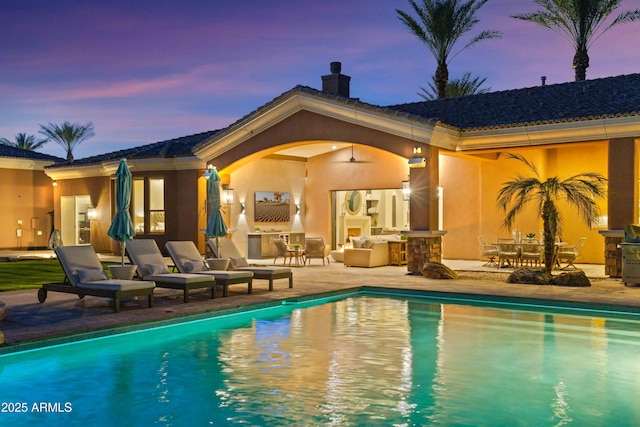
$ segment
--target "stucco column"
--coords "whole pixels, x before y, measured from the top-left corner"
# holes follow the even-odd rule
[[[410,169],[410,231],[406,232],[408,239],[407,267],[409,274],[420,275],[424,265],[429,262],[442,262],[442,236],[446,233],[438,230],[439,217],[438,206],[439,163],[438,148],[429,146],[425,155],[427,163],[422,167],[415,167]]]
[[[621,138],[609,140],[608,161],[608,228],[611,230],[623,230],[627,224],[635,224],[638,220],[638,207],[637,203],[638,183],[638,175],[636,166],[638,154],[637,143],[633,138]]]
[[[638,185],[638,174],[636,166],[638,162],[638,150],[636,141],[632,138],[610,139],[608,149],[608,230],[603,230],[599,232],[605,239],[605,273],[611,277],[622,277],[622,252],[618,245],[624,241],[624,228],[629,224],[635,224],[638,220],[638,207],[637,203]]]
[[[437,147],[428,147],[426,155],[426,163],[425,167],[416,167],[410,169],[410,186],[411,190],[410,201],[410,209],[409,213],[411,230],[438,230],[438,196],[439,174],[439,159]]]

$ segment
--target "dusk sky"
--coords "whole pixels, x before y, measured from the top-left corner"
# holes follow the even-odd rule
[[[394,9],[411,10],[407,0],[57,0],[0,0],[0,136],[12,140],[19,131],[39,136],[39,124],[70,122],[93,122],[96,135],[76,148],[74,155],[78,158],[225,127],[299,84],[321,89],[321,75],[329,74],[329,62],[341,61],[343,74],[351,76],[351,96],[374,105],[387,105],[419,101],[419,86],[426,86],[437,65],[428,50],[398,19]],[[460,77],[465,71],[487,79],[484,86],[496,91],[539,85],[541,76],[547,76],[547,85],[574,81],[573,44],[556,33],[509,16],[539,10],[533,0],[490,0],[479,12],[480,21],[469,36],[486,29],[502,31],[503,39],[485,41],[460,53],[449,64],[450,78]],[[602,35],[589,50],[591,64],[587,71],[588,79],[640,72],[640,21],[619,26]],[[65,157],[64,149],[50,141],[41,152]],[[624,10],[640,8],[640,0],[624,0],[615,15]]]

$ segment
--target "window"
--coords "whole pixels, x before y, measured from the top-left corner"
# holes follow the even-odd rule
[[[150,233],[165,233],[164,178],[146,178],[137,178],[133,180],[132,209],[134,227],[137,233],[147,234]]]

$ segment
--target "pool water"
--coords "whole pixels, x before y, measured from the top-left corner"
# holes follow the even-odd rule
[[[0,425],[135,426],[420,426],[428,425],[485,426],[639,425],[640,421],[640,337],[638,315],[430,299],[373,295],[352,295],[314,305],[310,303],[284,305],[241,314],[196,321],[0,356]]]

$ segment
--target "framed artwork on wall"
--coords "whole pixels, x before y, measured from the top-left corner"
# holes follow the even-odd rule
[[[290,195],[288,192],[256,191],[255,196],[254,221],[257,222],[290,222]]]

